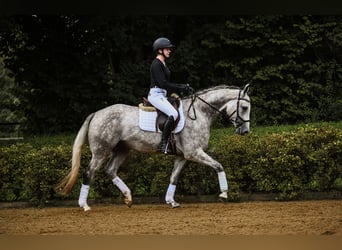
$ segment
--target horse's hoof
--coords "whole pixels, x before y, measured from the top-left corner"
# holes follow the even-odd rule
[[[131,207],[133,202],[132,201],[132,197],[129,193],[125,198],[125,204],[130,208]]]
[[[228,197],[227,192],[223,192],[218,196],[221,198],[227,199]]]
[[[171,202],[167,202],[167,204],[170,204],[172,208],[179,208],[180,206],[180,204],[174,201],[169,201]]]
[[[125,199],[125,204],[130,208],[132,205],[132,200],[130,199]]]
[[[227,192],[222,192],[219,196],[219,200],[223,202],[227,201],[228,197]]]
[[[86,201],[81,202],[83,201],[79,201],[79,206],[85,210],[83,211],[88,211],[92,209],[88,206],[88,205]]]
[[[91,207],[87,206],[89,205],[84,205],[83,208],[85,212],[91,210]]]

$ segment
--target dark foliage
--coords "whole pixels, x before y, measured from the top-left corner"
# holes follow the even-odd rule
[[[335,121],[342,119],[342,84],[341,80],[342,68],[342,16],[278,15],[235,16],[123,16],[22,15],[0,17],[0,54],[15,80],[15,88],[8,88],[20,101],[20,105],[13,105],[12,109],[19,109],[25,116],[23,128],[28,132],[37,133],[52,133],[64,131],[76,131],[86,116],[90,113],[114,103],[122,103],[137,105],[148,90],[149,82],[149,66],[153,56],[151,48],[152,43],[157,37],[164,36],[170,38],[177,47],[169,63],[172,72],[171,81],[190,84],[197,90],[210,86],[224,84],[242,86],[247,82],[251,83],[252,108],[253,124],[287,124],[322,120]]]

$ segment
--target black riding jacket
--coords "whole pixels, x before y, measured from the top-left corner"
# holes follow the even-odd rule
[[[180,91],[184,89],[184,84],[180,84],[172,83],[169,81],[171,73],[171,72],[167,66],[162,63],[159,59],[155,58],[152,62],[151,64],[150,71],[151,81],[150,88],[152,88],[156,86],[162,89],[166,89],[168,93],[176,92]]]

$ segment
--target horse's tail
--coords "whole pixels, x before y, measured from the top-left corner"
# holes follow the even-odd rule
[[[72,154],[72,167],[70,171],[67,176],[64,177],[61,182],[57,185],[57,189],[60,193],[64,195],[68,195],[71,192],[72,188],[77,180],[79,169],[80,168],[81,154],[82,145],[84,144],[87,137],[87,135],[89,124],[93,117],[95,113],[92,113],[87,117],[79,131],[76,137],[73,145]]]

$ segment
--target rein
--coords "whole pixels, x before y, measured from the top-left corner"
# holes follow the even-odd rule
[[[196,120],[197,118],[196,110],[194,106],[194,102],[195,102],[197,98],[207,105],[217,112],[221,114],[223,117],[229,121],[233,122],[237,122],[238,119],[242,121],[242,123],[240,123],[238,127],[242,126],[242,124],[251,121],[249,120],[245,120],[240,116],[239,112],[239,108],[240,100],[243,100],[247,102],[251,102],[248,99],[244,98],[241,97],[241,94],[242,90],[239,91],[239,96],[236,98],[230,99],[227,103],[232,100],[238,99],[237,100],[237,106],[236,110],[229,115],[226,113],[222,111],[206,101],[198,95],[195,94],[191,96],[191,104],[189,105],[188,112],[188,117],[192,120]],[[236,113],[236,116],[235,121],[230,118]],[[190,116],[190,111],[192,107],[193,113],[193,117]]]

